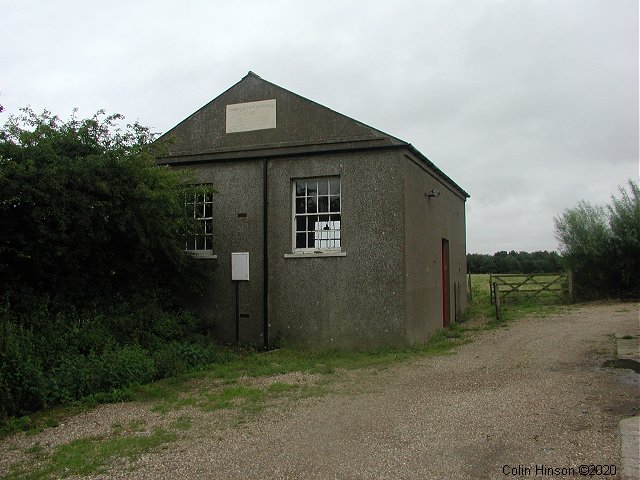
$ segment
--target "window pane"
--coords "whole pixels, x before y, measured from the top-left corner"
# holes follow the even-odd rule
[[[307,213],[316,213],[317,211],[316,198],[314,197],[307,197],[306,200],[307,200],[306,204],[307,208]]]
[[[300,180],[294,180],[294,193],[295,209],[293,221],[294,233],[294,248],[302,249],[327,248],[340,248],[341,206],[341,186],[339,177],[323,177],[318,179]]]
[[[331,196],[330,199],[330,211],[333,212],[340,212],[340,197],[338,196]]]
[[[328,212],[328,199],[330,199],[326,196],[320,196],[322,197],[318,197],[318,211],[321,212]]]
[[[202,218],[204,214],[204,204],[201,200],[199,198],[195,205],[195,218]]]
[[[300,233],[296,234],[296,248],[306,248],[306,234],[304,233]]]
[[[320,233],[316,233],[315,239],[316,243],[317,248],[326,248],[327,246],[327,242],[324,238],[323,232],[318,232]]]
[[[211,251],[213,246],[213,193],[205,191],[197,186],[193,186],[184,196],[185,212],[187,218],[193,219],[197,222],[192,225],[196,234],[184,235],[183,237],[185,250],[192,251]]]
[[[314,231],[316,228],[316,224],[318,220],[318,217],[313,215],[307,217],[308,221],[307,226],[307,231]]]
[[[307,196],[313,196],[317,195],[317,180],[309,180],[311,181],[307,181]]]
[[[329,179],[329,193],[332,195],[339,195],[340,193],[340,179],[338,178],[333,178]]]

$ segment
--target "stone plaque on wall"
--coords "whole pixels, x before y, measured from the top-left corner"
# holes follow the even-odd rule
[[[267,100],[226,105],[226,133],[244,132],[251,131],[276,128],[276,99]]]

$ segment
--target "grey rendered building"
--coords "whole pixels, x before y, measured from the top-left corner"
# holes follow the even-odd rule
[[[217,194],[194,199],[188,206],[202,223],[202,235],[188,239],[185,247],[214,269],[214,280],[207,295],[189,300],[220,341],[234,342],[238,316],[240,342],[261,346],[285,343],[311,347],[363,347],[406,344],[423,341],[436,330],[457,319],[466,308],[466,276],[465,202],[469,195],[411,145],[264,80],[250,72],[242,80],[162,136],[161,141],[171,138],[168,155],[159,162],[195,171],[198,183],[212,184]],[[249,252],[249,280],[238,283],[239,309],[236,313],[236,287],[231,276],[231,252]]]

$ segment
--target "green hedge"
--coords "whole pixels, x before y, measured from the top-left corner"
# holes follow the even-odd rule
[[[155,140],[156,135],[138,123],[124,124],[121,115],[107,115],[101,111],[89,119],[70,118],[65,121],[48,111],[38,114],[26,107],[19,115],[10,117],[0,131],[0,361],[0,421],[87,396],[102,399],[115,398],[117,391],[205,364],[216,356],[216,347],[206,341],[202,327],[193,316],[174,308],[187,288],[204,288],[214,271],[208,262],[201,262],[184,252],[183,235],[197,232],[200,225],[184,212],[184,196],[211,191],[209,187],[195,186],[195,178],[186,170],[158,166],[155,159],[163,155],[164,147]]]
[[[130,305],[120,305],[107,313],[80,313],[73,311],[50,314],[41,308],[38,314],[32,316],[31,326],[27,327],[5,309],[0,315],[3,337],[0,354],[0,421],[60,404],[66,404],[85,397],[94,397],[185,372],[201,366],[223,360],[220,355],[220,348],[210,341],[199,331],[197,319],[188,313],[164,311],[154,304],[135,308]]]

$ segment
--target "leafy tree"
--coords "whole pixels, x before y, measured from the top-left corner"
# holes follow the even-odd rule
[[[11,117],[0,133],[0,290],[67,300],[75,304],[116,295],[128,296],[136,292],[156,293],[169,291],[180,285],[198,285],[193,276],[198,266],[182,249],[179,236],[190,228],[189,220],[184,215],[182,191],[188,180],[185,172],[157,166],[154,161],[159,152],[151,130],[136,123],[120,127],[120,115],[106,115],[102,110],[90,119],[64,121],[47,111],[39,115],[27,108],[18,117]]]
[[[122,117],[99,112],[91,118],[80,120],[73,116],[66,122],[46,111],[39,115],[25,108],[19,116],[11,117],[0,131],[0,428],[4,418],[85,396],[113,391],[211,362],[216,350],[205,338],[206,329],[192,315],[179,309],[174,301],[188,287],[207,286],[210,266],[191,258],[183,249],[182,237],[198,228],[184,213],[184,195],[199,192],[187,172],[157,166],[154,159],[162,153],[149,129],[136,123],[122,127]]]
[[[612,203],[605,208],[582,201],[575,207],[564,211],[560,216],[554,218],[556,237],[560,243],[560,249],[567,263],[573,270],[577,294],[585,298],[594,298],[613,295],[623,297],[640,296],[640,194],[637,182],[628,180],[629,192],[620,186],[620,197],[611,196]]]
[[[619,191],[620,197],[611,196],[611,204],[607,206],[609,214],[609,223],[611,238],[611,267],[619,273],[619,281],[617,288],[621,290],[632,289],[635,281],[635,295],[639,294],[638,282],[640,282],[640,189],[638,183],[628,181],[629,192],[620,186]]]

